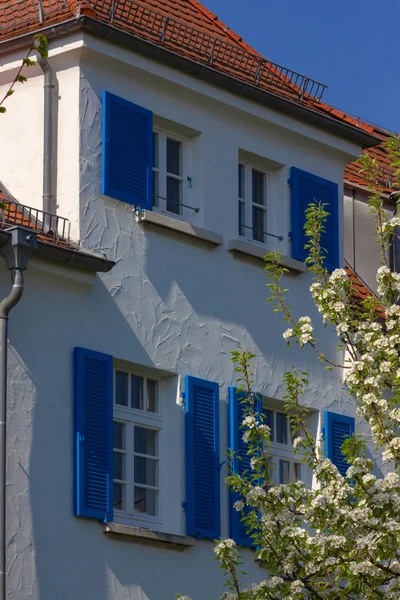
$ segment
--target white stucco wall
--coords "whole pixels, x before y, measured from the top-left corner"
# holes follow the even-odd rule
[[[283,397],[282,377],[292,363],[309,372],[310,382],[304,401],[313,408],[353,414],[353,408],[335,375],[327,373],[309,349],[288,351],[282,338],[283,324],[266,304],[266,277],[261,266],[234,258],[223,245],[213,250],[147,230],[137,223],[130,207],[100,194],[101,122],[100,92],[104,89],[151,109],[158,117],[195,131],[198,159],[193,161],[193,201],[201,207],[198,215],[189,215],[193,223],[222,234],[226,240],[237,235],[237,165],[239,148],[281,165],[271,198],[271,226],[276,233],[284,235],[283,252],[289,254],[289,189],[287,183],[290,166],[297,166],[338,183],[341,195],[343,166],[357,150],[354,146],[166,68],[111,46],[108,53],[120,53],[120,61],[86,50],[79,65],[57,72],[61,99],[71,94],[58,144],[59,167],[58,182],[60,213],[71,217],[73,230],[87,248],[104,251],[117,264],[109,274],[98,276],[94,288],[62,277],[28,269],[24,299],[11,314],[8,522],[9,599],[14,600],[172,600],[176,591],[200,600],[216,600],[222,591],[222,577],[213,555],[211,541],[199,541],[184,553],[107,539],[98,523],[73,517],[73,389],[72,355],[74,345],[108,353],[123,361],[170,372],[177,384],[187,373],[220,383],[221,462],[227,450],[227,387],[236,380],[229,354],[239,343],[256,354],[255,390],[277,400]],[[184,513],[180,510],[184,495],[184,427],[182,410],[172,391],[164,403],[166,426],[174,433],[161,465],[176,484],[167,486],[165,501],[173,516],[168,527],[184,534]],[[308,314],[316,318],[316,335],[328,355],[337,358],[334,334],[318,326],[317,312],[311,310],[308,292],[310,277],[305,274],[285,280],[296,316]],[[16,173],[17,157],[7,159],[0,176],[17,197],[16,182],[24,202],[28,195]],[[267,573],[255,564],[249,551],[244,552],[248,580],[264,579]],[[228,536],[228,493],[222,485],[222,536]],[[32,92],[40,110],[41,86],[34,79],[25,89]],[[40,201],[40,175],[35,178],[35,203]],[[2,290],[8,289],[4,269],[0,270]],[[71,165],[70,191],[67,195],[69,160]],[[35,134],[39,133],[39,119],[35,118]],[[22,107],[24,95],[14,96]]]

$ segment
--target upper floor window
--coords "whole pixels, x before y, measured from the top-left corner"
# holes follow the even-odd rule
[[[304,466],[294,453],[292,442],[290,427],[290,423],[287,415],[283,412],[263,407],[264,423],[269,426],[270,430],[271,447],[270,447],[273,472],[273,481],[277,484],[285,484],[292,483],[303,478],[302,470]]]
[[[238,209],[239,235],[258,242],[267,243],[267,173],[247,163],[239,163],[238,168]]]
[[[183,163],[184,141],[168,134],[162,131],[153,131],[153,192],[154,206],[162,210],[178,215],[182,213],[183,195]]]
[[[159,414],[158,381],[118,370],[115,373],[114,412],[113,434],[114,438],[113,448],[114,456],[114,505],[115,513],[121,517],[154,521],[160,519],[160,502],[159,471],[160,465],[159,439],[161,428],[161,418]]]

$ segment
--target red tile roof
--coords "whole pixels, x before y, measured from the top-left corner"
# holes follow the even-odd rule
[[[382,192],[390,194],[393,191],[395,182],[393,176],[394,172],[390,164],[389,153],[383,144],[393,135],[393,133],[377,126],[373,126],[373,135],[378,138],[382,139],[382,143],[380,145],[364,150],[364,152],[371,156],[371,158],[376,159],[379,166],[379,181]],[[366,187],[368,185],[366,180],[360,172],[361,166],[356,160],[355,162],[350,163],[345,167],[344,174],[345,182],[349,184]]]
[[[236,78],[292,101],[300,103],[313,110],[358,128],[370,134],[374,131],[373,127],[325,103],[320,100],[325,86],[270,62],[252,48],[247,43],[197,0],[141,0],[140,4],[133,0],[66,0],[41,0],[43,19],[39,19],[38,5],[35,0],[16,0],[8,1],[0,0],[0,42],[58,23],[87,15],[160,46]]]
[[[384,311],[378,300],[373,292],[361,278],[350,266],[348,263],[345,263],[345,269],[348,275],[351,285],[352,299],[355,305],[360,308],[361,306],[361,302],[371,297],[375,298],[376,302],[375,303],[376,312],[380,317],[384,317]]]

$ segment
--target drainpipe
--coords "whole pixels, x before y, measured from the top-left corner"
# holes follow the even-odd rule
[[[28,258],[37,247],[36,233],[31,233],[20,227],[16,227],[7,231],[11,234],[7,245],[0,248],[0,252],[5,260],[7,268],[11,271],[11,288],[9,294],[0,303],[0,600],[6,600],[7,591],[6,584],[6,473],[7,469],[6,440],[7,405],[7,337],[9,313],[21,298],[24,286],[23,277],[23,272],[27,267]]]
[[[43,149],[43,209],[44,213],[49,213],[44,215],[44,231],[47,232],[52,229],[51,217],[49,216],[53,213],[52,198],[52,170],[53,150],[52,146],[53,138],[53,91],[54,87],[53,78],[53,72],[47,59],[38,57],[38,63],[44,74],[44,126]]]

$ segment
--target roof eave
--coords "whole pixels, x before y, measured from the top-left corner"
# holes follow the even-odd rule
[[[178,54],[170,50],[93,18],[85,15],[79,18],[74,18],[19,36],[0,42],[0,54],[26,45],[27,39],[31,39],[33,34],[40,33],[51,39],[83,30],[113,42],[150,57],[155,58],[187,73],[224,88],[231,92],[243,95],[247,98],[298,119],[311,125],[316,126],[330,133],[360,145],[363,149],[381,144],[381,139],[376,137],[361,129],[328,116],[300,104],[221,72]]]
[[[73,246],[63,246],[37,239],[37,248],[33,251],[32,255],[51,262],[73,267],[91,272],[108,272],[116,264],[112,261],[107,259],[105,255],[82,248],[76,248]],[[11,235],[10,229],[0,230],[0,247],[5,246],[8,242]],[[23,230],[30,234],[35,232],[33,230],[25,227],[17,226],[18,228]]]

